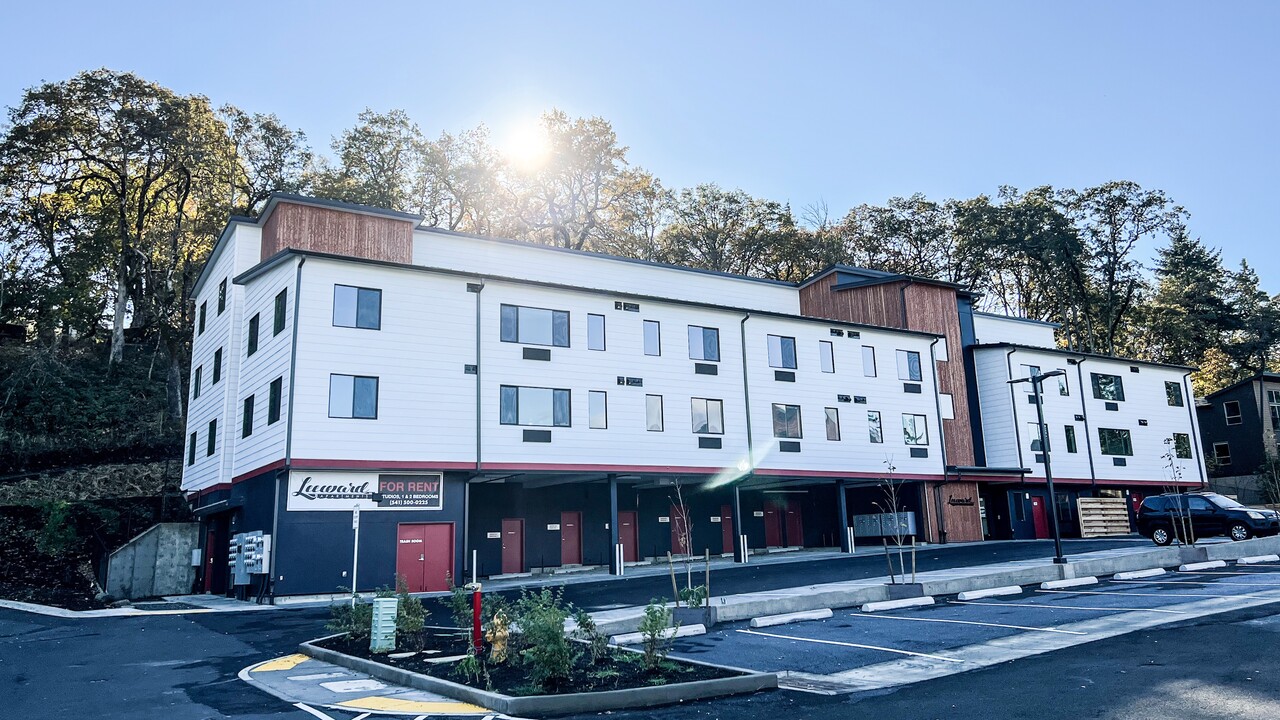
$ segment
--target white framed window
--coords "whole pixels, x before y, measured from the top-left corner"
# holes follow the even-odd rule
[[[696,434],[724,434],[723,413],[723,400],[715,399],[691,398],[692,432]]]
[[[571,391],[564,389],[502,385],[500,389],[500,424],[551,427],[571,427]]]
[[[1225,401],[1223,406],[1225,421],[1227,425],[1238,425],[1242,424],[1242,417],[1241,406],[1238,401]]]
[[[358,376],[339,374],[330,374],[329,416],[331,418],[376,419],[378,407],[378,390],[379,378],[370,376]]]
[[[607,429],[607,393],[603,391],[589,391],[588,395],[589,407],[589,429]]]
[[[717,328],[713,328],[690,325],[688,329],[689,355],[690,359],[716,362],[720,361],[720,348]]]
[[[606,327],[605,316],[597,314],[588,314],[587,319],[588,341],[588,350],[597,351],[602,351],[606,350]]]
[[[865,377],[877,377],[877,372],[875,348],[872,346],[862,346],[863,373]]]
[[[661,356],[661,348],[660,325],[659,321],[643,320],[643,336],[644,354],[651,356]]]
[[[660,432],[664,431],[663,395],[646,395],[646,427],[648,431],[655,432]]]
[[[821,372],[826,373],[835,373],[834,360],[834,347],[832,341],[819,341],[819,355]]]
[[[771,368],[796,369],[797,365],[795,339],[791,337],[772,335],[767,335],[769,364]]]

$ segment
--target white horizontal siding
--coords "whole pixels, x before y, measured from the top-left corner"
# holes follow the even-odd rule
[[[409,270],[312,258],[308,259],[302,273],[292,455],[294,459],[472,462],[474,457],[474,376],[464,374],[464,365],[474,362],[474,294],[466,292],[466,279]],[[378,419],[328,418],[329,381],[332,373],[379,377]],[[382,290],[381,330],[333,326],[333,288],[336,283]]]
[[[799,294],[796,287],[592,255],[563,252],[540,245],[496,241],[420,230],[414,234],[414,263],[419,265],[627,293],[793,314],[799,313]]]
[[[1012,317],[1002,317],[978,313],[973,316],[977,344],[1011,343],[1049,348],[1057,347],[1053,326]]]
[[[250,281],[243,291],[244,307],[237,330],[240,368],[238,386],[230,424],[234,439],[234,461],[231,476],[236,477],[247,474],[284,458],[289,394],[289,366],[292,344],[293,313],[297,260],[277,266]],[[277,377],[282,380],[280,420],[268,424],[270,385]],[[275,298],[282,290],[286,292],[286,320],[284,329],[278,334],[273,334]],[[242,439],[243,400],[250,395],[254,396],[254,418],[252,435]],[[247,357],[247,336],[249,321],[256,313],[259,318],[258,343],[256,353]]]
[[[984,450],[987,467],[1024,467],[1019,457],[1014,425],[1015,417],[1008,383],[1009,375],[1006,357],[1007,350],[997,349],[979,349],[974,351],[975,375],[972,381],[977,383]]]

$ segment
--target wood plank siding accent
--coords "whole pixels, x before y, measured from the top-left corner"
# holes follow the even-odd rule
[[[261,259],[266,259],[286,248],[314,251],[346,256],[404,263],[412,263],[413,225],[411,221],[297,203],[280,201],[264,224],[262,232]]]
[[[946,338],[948,360],[936,362],[939,392],[951,394],[955,419],[941,421],[948,465],[973,465],[974,448],[970,417],[956,290],[952,288],[908,281],[891,282],[836,291],[832,289],[839,279],[837,273],[832,274],[800,290],[801,313],[810,316],[941,334]],[[977,505],[946,505],[944,496],[942,505],[948,541],[982,540],[980,514]],[[937,538],[936,505],[928,513],[930,534]],[[972,483],[951,483],[944,487],[964,484],[967,488]],[[976,485],[971,496],[977,498]]]

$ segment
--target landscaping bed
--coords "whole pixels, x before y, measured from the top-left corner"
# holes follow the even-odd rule
[[[531,685],[527,668],[514,664],[492,664],[487,669],[489,685],[480,687],[496,693],[513,696],[550,695],[619,690],[737,677],[748,673],[725,668],[670,659],[662,660],[651,670],[644,667],[641,652],[612,648],[597,663],[585,652],[576,657],[565,680],[543,686]],[[469,644],[468,632],[442,628],[426,628],[416,636],[402,635],[397,638],[397,654],[414,647],[422,649],[411,657],[395,658],[369,651],[368,641],[353,641],[347,636],[335,636],[315,641],[312,645],[395,668],[468,685],[468,679],[457,662],[430,662],[434,659],[467,655]]]

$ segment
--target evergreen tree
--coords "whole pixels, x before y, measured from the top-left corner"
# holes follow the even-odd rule
[[[1220,251],[1206,247],[1200,240],[1191,238],[1183,227],[1173,232],[1170,244],[1159,251],[1154,267],[1155,289],[1150,302],[1141,312],[1146,354],[1153,360],[1166,363],[1189,365],[1200,364],[1210,349],[1221,345],[1226,325],[1232,314],[1223,293],[1227,273],[1222,263]]]

